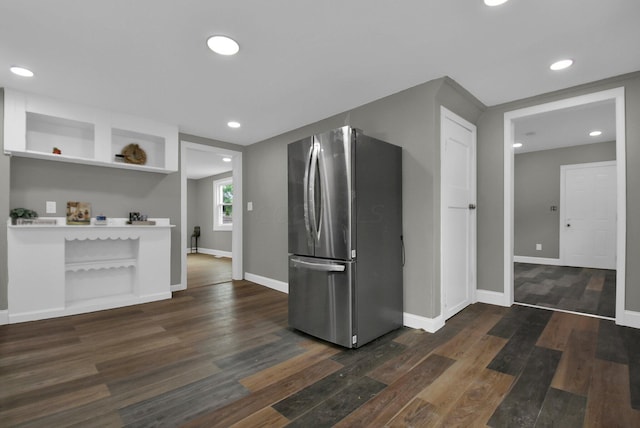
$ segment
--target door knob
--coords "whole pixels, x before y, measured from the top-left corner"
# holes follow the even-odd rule
[[[572,225],[568,224],[567,223],[566,227],[570,227]]]
[[[469,204],[468,207],[470,210],[474,210],[476,209],[476,205],[474,204]]]

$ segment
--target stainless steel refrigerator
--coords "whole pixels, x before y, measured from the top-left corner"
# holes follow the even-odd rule
[[[401,148],[365,135],[359,130],[347,126],[306,138],[288,145],[288,177],[289,323],[291,327],[325,340],[346,347],[358,347],[402,325],[403,305],[402,267],[403,261]]]

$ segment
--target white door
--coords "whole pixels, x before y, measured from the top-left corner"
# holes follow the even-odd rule
[[[616,269],[616,161],[561,166],[561,202],[560,247],[562,264],[570,266],[585,267],[604,269]]]
[[[441,278],[442,312],[446,320],[475,301],[476,255],[476,218],[475,214],[476,192],[476,127],[443,107],[441,107]]]

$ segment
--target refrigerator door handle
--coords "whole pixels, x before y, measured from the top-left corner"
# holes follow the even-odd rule
[[[309,197],[310,181],[310,173],[313,163],[313,154],[315,150],[314,144],[312,144],[308,153],[303,186],[304,187],[303,204],[304,218],[305,228],[307,235],[311,242],[313,242],[313,235],[311,227],[310,218],[310,201]]]
[[[309,262],[301,260],[296,259],[292,259],[291,262],[294,267],[303,267],[308,269],[317,271],[336,272],[345,272],[345,265],[334,264],[318,263]]]
[[[315,138],[312,147],[311,158],[309,166],[309,178],[307,184],[307,210],[309,218],[309,224],[310,230],[314,243],[317,243],[319,239],[318,227],[316,214],[315,191],[317,176],[316,172],[318,163],[318,157],[320,149],[320,144]]]

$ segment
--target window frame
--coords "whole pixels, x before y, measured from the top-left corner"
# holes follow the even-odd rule
[[[213,231],[233,231],[233,214],[232,216],[232,224],[222,224],[222,207],[225,205],[231,205],[233,208],[233,203],[229,204],[223,204],[222,197],[222,188],[229,184],[233,185],[233,177],[227,177],[213,181]]]

